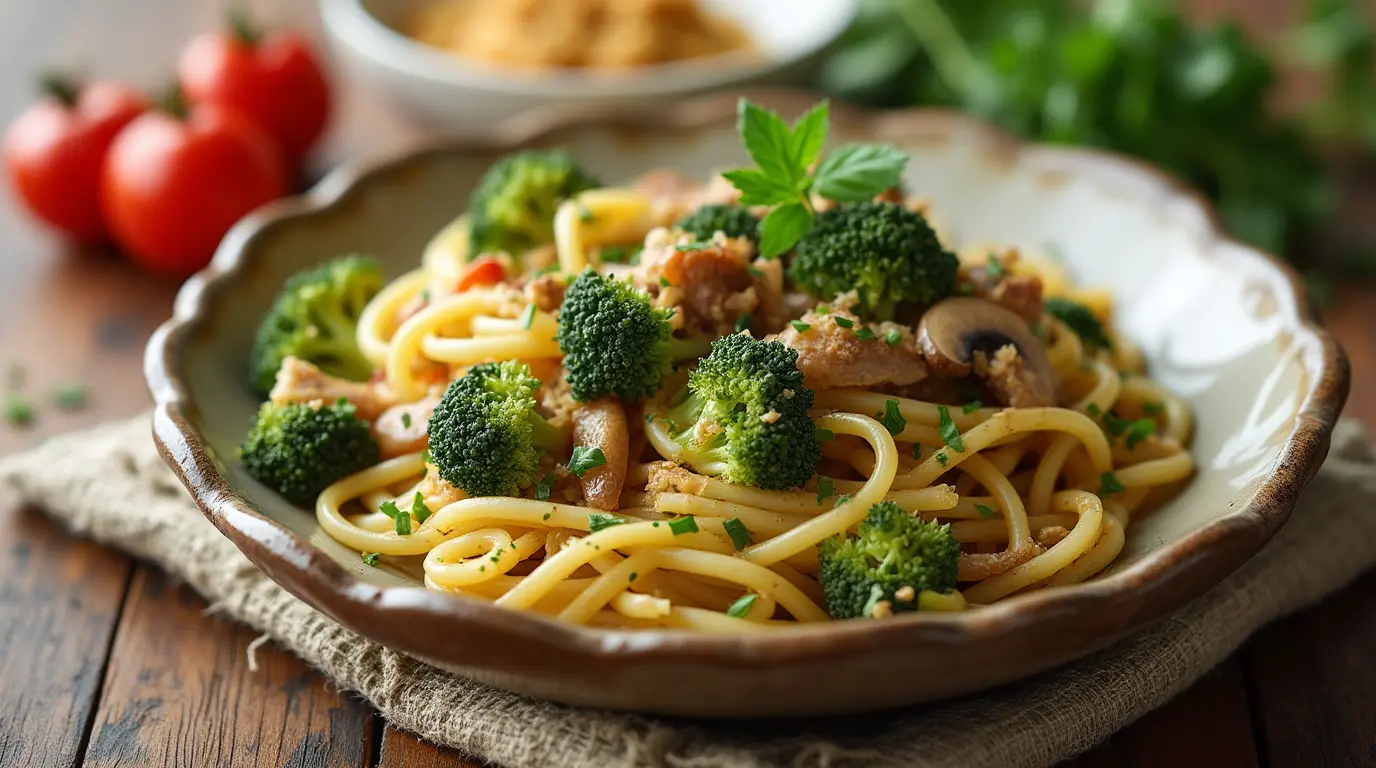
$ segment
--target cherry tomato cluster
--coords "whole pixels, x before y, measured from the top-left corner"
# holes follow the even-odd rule
[[[57,76],[43,79],[44,98],[20,115],[10,126],[3,140],[3,156],[13,188],[36,216],[82,243],[113,241],[131,260],[149,271],[183,278],[206,265],[229,226],[251,210],[286,193],[300,163],[324,131],[331,108],[330,86],[308,40],[294,31],[259,32],[243,16],[235,16],[226,30],[199,36],[183,47],[177,66],[178,83],[156,104],[135,89],[113,81],[94,81],[79,85]]]

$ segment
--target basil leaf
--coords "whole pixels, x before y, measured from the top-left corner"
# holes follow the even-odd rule
[[[796,189],[796,185],[805,174],[792,163],[792,131],[777,113],[760,107],[743,98],[738,102],[738,131],[748,154],[764,175],[788,184],[790,189]]]
[[[762,205],[767,206],[798,200],[798,191],[794,188],[783,184],[777,179],[766,174],[759,170],[750,168],[743,168],[725,172],[721,175],[741,192],[740,204],[746,206]]]
[[[804,173],[819,158],[828,133],[829,123],[829,101],[823,100],[798,118],[793,125],[791,140],[791,162],[795,168],[803,169]]]
[[[838,202],[849,203],[862,202],[898,184],[908,159],[906,154],[891,146],[879,144],[849,144],[830,153],[818,167],[814,179],[814,189],[821,196]]]
[[[799,201],[780,206],[769,212],[760,225],[761,238],[760,247],[760,254],[767,258],[773,258],[788,252],[807,231],[812,222],[812,214]]]

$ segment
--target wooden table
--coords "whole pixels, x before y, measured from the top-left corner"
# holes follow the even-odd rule
[[[392,728],[366,704],[336,689],[294,657],[267,644],[256,650],[258,672],[249,671],[246,653],[255,632],[207,614],[206,602],[153,567],[70,536],[47,518],[0,493],[0,766],[471,766],[464,758]],[[1376,765],[1376,576],[1373,572],[1319,606],[1268,627],[1188,692],[1076,762],[1083,766]],[[45,407],[35,428],[26,432],[0,426],[0,455],[21,449],[46,435],[138,412],[148,404],[141,371],[142,343],[169,311],[176,286],[139,275],[108,254],[73,252],[29,223],[8,198],[0,199],[0,366],[23,364],[29,393],[47,393],[61,380],[93,383],[89,409],[69,415]],[[2,0],[0,9],[0,120],[7,122],[30,97],[24,77],[48,62],[75,62],[152,87],[166,74],[180,40],[215,23],[221,3],[206,0]],[[1327,322],[1349,349],[1355,376],[1349,415],[1376,421],[1376,288],[1360,287],[1343,291]],[[353,147],[407,139],[409,128],[347,92],[325,157],[340,157]],[[271,16],[315,28],[307,0],[273,3]],[[1231,1],[1257,19],[1276,18],[1286,3]],[[1360,206],[1374,220],[1376,198]]]

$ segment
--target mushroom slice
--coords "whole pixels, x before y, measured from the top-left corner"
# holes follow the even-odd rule
[[[941,301],[924,312],[918,327],[918,343],[925,359],[934,370],[948,377],[964,377],[973,374],[984,379],[1002,404],[1017,407],[1055,406],[1056,402],[1056,382],[1044,346],[1021,317],[1006,308],[980,298],[957,297]],[[978,356],[983,364],[975,365]]]

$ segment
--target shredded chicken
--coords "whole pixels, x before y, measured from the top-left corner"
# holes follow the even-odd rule
[[[1044,551],[1041,547],[1031,541],[1026,541],[1018,547],[993,553],[973,553],[963,552],[959,555],[958,580],[965,582],[982,580],[1003,573],[1032,559]]]
[[[395,405],[381,413],[372,423],[371,430],[383,460],[424,450],[428,443],[428,422],[439,400],[437,396],[415,402]]]
[[[614,512],[618,506],[627,471],[629,440],[626,413],[618,398],[607,397],[579,405],[573,414],[573,439],[575,445],[601,449],[606,463],[586,471],[581,478],[583,493],[590,507]]]
[[[767,270],[752,265],[753,245],[747,239],[718,237],[710,243],[694,243],[690,237],[659,228],[648,235],[640,266],[633,272],[637,281],[656,298],[656,306],[675,309],[672,321],[675,330],[683,330],[692,335],[718,337],[735,332],[743,317],[748,315],[752,327],[755,314],[772,314],[771,321],[778,322],[782,316],[782,272],[777,266]]]
[[[866,326],[844,306],[833,305],[829,313],[824,314],[814,309],[805,314],[799,321],[806,329],[791,324],[774,338],[799,352],[798,366],[810,388],[869,387],[884,384],[903,386],[921,381],[928,376],[928,369],[911,329],[897,324],[887,323]],[[890,345],[885,338],[891,330],[899,335],[898,344]],[[856,333],[866,327],[874,334],[874,338],[862,338]],[[849,329],[837,323],[838,318],[851,323]]]
[[[355,382],[331,376],[309,362],[293,357],[287,357],[278,372],[275,384],[270,394],[271,401],[276,404],[320,402],[332,403],[342,398],[354,405],[360,418],[370,422],[398,402],[396,396],[383,381]]]
[[[987,262],[962,262],[957,277],[957,287],[969,295],[987,299],[1017,314],[1032,326],[1040,322],[1043,312],[1043,285],[1040,277],[1035,275],[1013,274],[1010,270],[1021,259],[1017,248],[998,248],[989,253]]]
[[[649,468],[649,475],[645,489],[647,494],[674,493],[700,494],[705,487],[706,482],[704,478],[670,461],[658,461],[651,464]]]
[[[572,426],[574,413],[578,406],[572,397],[571,390],[566,378],[566,372],[561,365],[553,375],[541,377],[542,385],[537,393],[542,413],[551,426],[566,432]]]
[[[1034,407],[1045,405],[1035,394],[1029,391],[1023,361],[1016,347],[1010,344],[1002,347],[995,351],[992,357],[982,351],[976,351],[973,355],[973,369],[975,376],[983,380],[998,402],[1014,407]]]
[[[524,292],[526,300],[542,312],[553,312],[559,309],[562,304],[568,284],[563,278],[552,275],[543,275],[533,279],[525,285]]]

